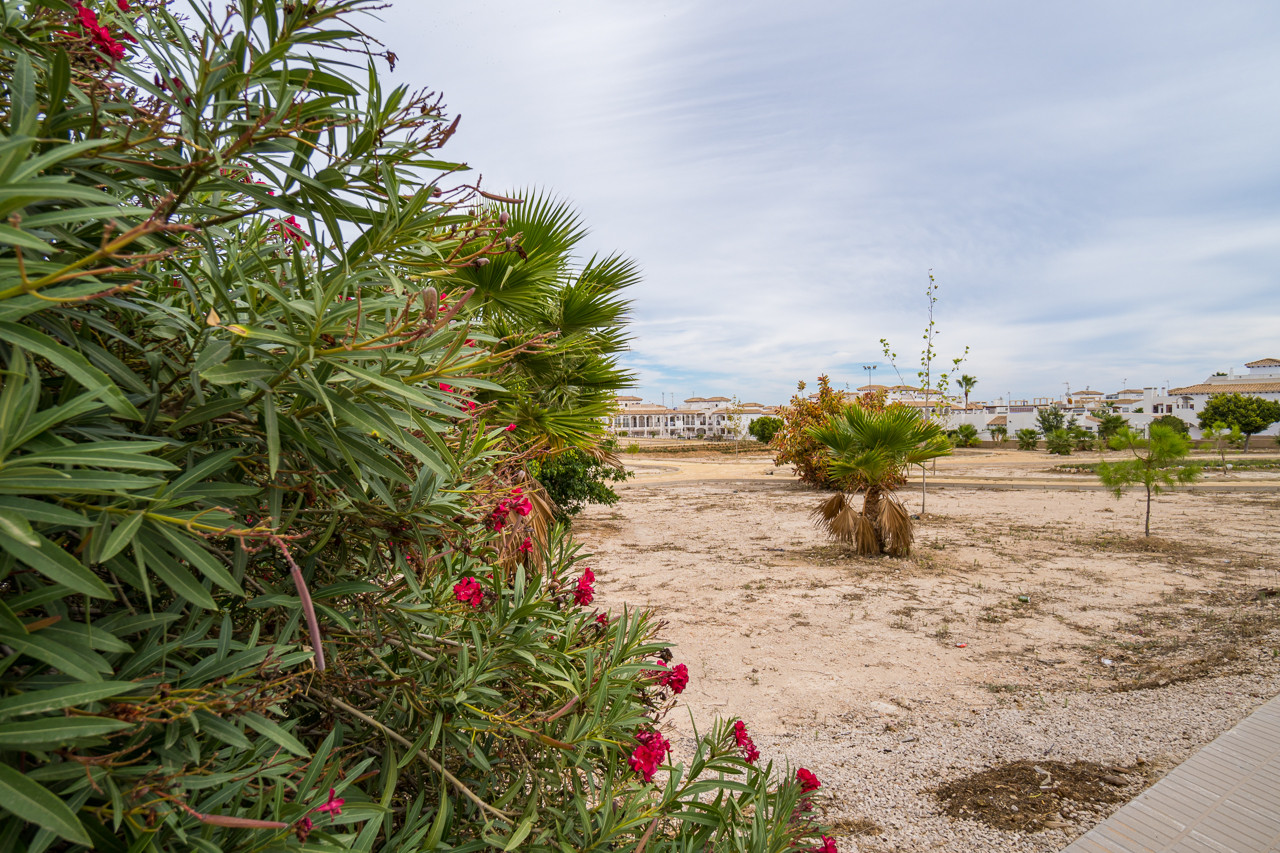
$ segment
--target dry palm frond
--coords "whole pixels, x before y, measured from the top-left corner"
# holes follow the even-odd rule
[[[859,512],[854,513],[850,510],[855,516],[855,522],[853,538],[857,553],[861,556],[878,556],[881,551],[881,545],[875,526],[865,513]]]
[[[879,527],[886,542],[886,551],[894,557],[903,557],[909,555],[914,536],[913,523],[907,510],[896,498],[886,495],[881,502],[879,510]]]
[[[843,492],[835,492],[816,507],[810,513],[817,525],[829,531],[829,526],[832,520],[845,510],[848,505],[847,498]]]

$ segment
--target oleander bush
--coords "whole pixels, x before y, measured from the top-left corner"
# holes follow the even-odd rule
[[[660,725],[689,676],[658,639],[649,613],[593,610],[594,579],[529,468],[563,447],[595,448],[594,400],[626,377],[613,360],[624,314],[617,293],[633,279],[614,261],[611,284],[595,286],[557,245],[517,229],[510,198],[483,195],[436,153],[455,129],[433,94],[381,87],[378,66],[395,58],[358,34],[364,0],[299,3],[245,0],[180,21],[162,0],[89,3],[7,0],[0,46],[0,550],[0,850],[412,850],[789,850],[818,841],[803,781],[760,764],[741,724],[716,723],[673,757]],[[549,269],[513,311],[489,297],[477,272],[529,263]],[[599,297],[595,318],[568,335],[565,310]],[[599,390],[574,396],[556,390],[581,373]]]

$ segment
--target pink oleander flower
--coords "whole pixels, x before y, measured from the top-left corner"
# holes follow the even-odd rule
[[[313,809],[314,812],[326,812],[335,817],[341,815],[341,808],[344,804],[346,800],[335,797],[335,789],[331,788],[329,792],[329,797],[327,802]]]
[[[596,624],[603,626],[607,626],[609,624],[609,620],[608,615],[604,613],[601,613],[596,616],[595,620]]]
[[[831,837],[825,836],[821,836],[822,841],[822,845],[809,848],[809,853],[838,853],[836,842]]]
[[[754,764],[759,759],[760,754],[753,741],[747,732],[745,724],[741,719],[734,723],[733,730],[734,735],[737,745],[742,752],[745,761],[750,764]]]
[[[452,386],[446,383],[441,382],[439,385],[440,390],[447,393],[451,393],[453,390]]]
[[[524,554],[530,553],[533,549],[533,543],[530,537],[526,537],[518,548],[518,552]]]
[[[122,12],[127,12],[130,10],[129,3],[125,0],[116,0],[117,6]]]
[[[658,768],[662,764],[670,750],[670,744],[662,734],[656,731],[649,730],[640,732],[636,736],[639,744],[628,759],[628,763],[632,770],[640,774],[645,782],[651,782],[654,774]]]
[[[578,581],[574,593],[574,602],[580,606],[587,606],[594,600],[594,591],[593,586],[595,578],[594,572],[589,568],[585,568],[582,575]]]
[[[514,507],[517,513],[518,514],[523,517],[529,515],[532,511],[532,502],[526,497],[521,497]]]
[[[461,602],[469,604],[477,609],[483,602],[483,590],[476,580],[470,577],[466,577],[453,586],[456,599]]]
[[[510,422],[504,429],[508,432],[514,431],[516,428],[516,424]]]
[[[821,783],[812,772],[804,768],[799,768],[796,773],[797,780],[801,786],[802,793],[808,793],[821,787]]]
[[[687,685],[689,680],[687,665],[680,663],[669,669],[659,671],[657,682],[661,686],[668,687],[675,694],[681,694]]]

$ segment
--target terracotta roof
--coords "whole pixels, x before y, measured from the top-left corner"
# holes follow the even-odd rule
[[[641,401],[643,398],[636,396],[619,396],[614,399],[620,401]]]
[[[1118,395],[1125,395],[1134,394],[1141,395],[1144,393],[1142,389],[1123,389],[1117,392]]]
[[[993,418],[987,422],[987,426],[1007,426],[1008,422],[1006,415],[1000,415]]]
[[[1251,362],[1245,364],[1245,367],[1249,368],[1269,366],[1280,366],[1280,359],[1270,358],[1263,359]]]
[[[1134,399],[1118,399],[1110,402],[1114,404],[1119,405],[1136,403],[1141,401],[1141,398]]]
[[[892,386],[889,390],[900,391],[921,391],[926,389],[922,389],[912,386],[903,384],[899,385]]]
[[[1208,395],[1238,393],[1250,394],[1263,393],[1280,393],[1280,381],[1264,382],[1205,383],[1168,390],[1169,396],[1180,395],[1191,395],[1204,394]]]
[[[888,390],[887,386],[876,384],[870,384],[858,388],[857,391],[862,393],[871,392],[882,390]]]
[[[688,398],[683,401],[687,403],[700,402],[706,402],[705,398],[696,397]]]
[[[730,398],[719,396],[710,398],[705,398],[705,402],[729,402]]]
[[[1078,391],[1074,392],[1072,396],[1101,396],[1103,392],[1092,390],[1085,390],[1083,391]]]

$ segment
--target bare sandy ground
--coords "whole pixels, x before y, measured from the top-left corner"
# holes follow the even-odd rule
[[[1052,474],[1055,456],[1014,451],[977,451],[942,460],[932,479],[912,558],[861,559],[826,541],[808,517],[820,497],[763,456],[684,458],[628,456],[637,477],[622,486],[618,506],[589,508],[575,523],[599,578],[598,605],[653,607],[693,677],[682,699],[696,721],[740,717],[783,758],[825,770],[826,818],[849,829],[841,849],[892,850],[1057,849],[1104,812],[1064,817],[1063,828],[1031,834],[1008,833],[945,817],[924,783],[1026,756],[1028,735],[1050,706],[1066,709],[1043,740],[1055,757],[1171,766],[1280,690],[1277,531],[1280,472],[1208,476],[1204,485],[1156,499],[1151,540],[1142,537],[1142,498],[1135,492],[1117,500],[1088,475]],[[902,493],[913,513],[920,508],[919,481]],[[689,732],[689,715],[680,709],[671,721],[678,734]],[[910,763],[893,753],[926,738]],[[1093,722],[1108,714],[1107,732],[1092,736]],[[1128,727],[1137,740],[1116,739],[1111,730]]]

